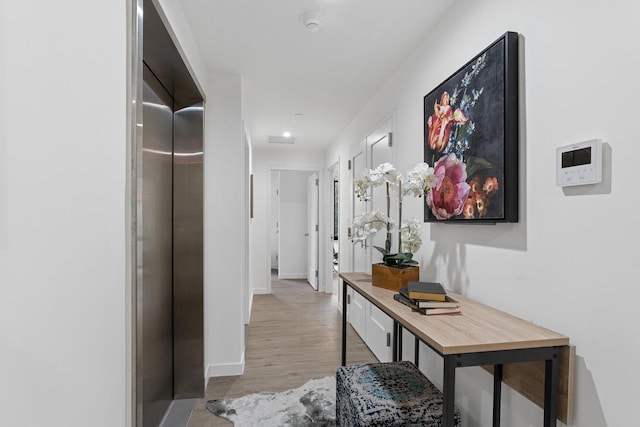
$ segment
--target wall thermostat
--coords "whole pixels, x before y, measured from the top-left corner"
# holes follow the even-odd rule
[[[588,141],[569,145],[557,148],[556,154],[557,156],[556,162],[557,166],[556,171],[556,184],[559,186],[571,186],[600,183],[602,180],[602,144],[600,138]]]

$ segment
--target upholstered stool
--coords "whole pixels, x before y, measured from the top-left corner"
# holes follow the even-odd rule
[[[442,394],[418,369],[413,363],[406,361],[396,362],[350,365],[339,368],[337,372],[336,413],[336,426],[398,426],[402,425],[440,427],[442,422]],[[455,412],[455,426],[460,426],[460,414],[456,407]]]

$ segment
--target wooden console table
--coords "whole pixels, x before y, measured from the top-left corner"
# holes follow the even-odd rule
[[[569,338],[565,336],[457,294],[450,294],[461,303],[462,315],[448,315],[426,316],[416,312],[393,299],[394,291],[372,286],[370,275],[365,273],[341,273],[340,277],[343,281],[342,354],[342,365],[346,365],[347,291],[347,286],[352,288],[394,320],[394,358],[397,358],[401,327],[406,329],[432,349],[444,359],[443,386],[443,427],[454,426],[455,370],[459,367],[493,365],[494,376],[493,426],[498,427],[500,423],[502,365],[520,362],[544,361],[544,427],[556,426],[558,393],[560,349],[569,345]]]

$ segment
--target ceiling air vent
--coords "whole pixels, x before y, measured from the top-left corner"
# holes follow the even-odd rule
[[[268,143],[275,144],[294,144],[296,140],[296,137],[292,136],[288,137],[281,136],[277,136],[269,135],[268,138]]]

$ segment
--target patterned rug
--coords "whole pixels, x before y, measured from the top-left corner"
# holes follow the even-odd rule
[[[335,410],[336,380],[334,376],[329,376],[324,378],[310,380],[302,386],[298,388],[279,393],[264,392],[252,394],[236,399],[221,399],[209,400],[206,405],[208,410],[218,416],[223,417],[233,422],[235,426],[243,427],[258,426],[289,426],[293,427],[314,426],[335,426]]]

